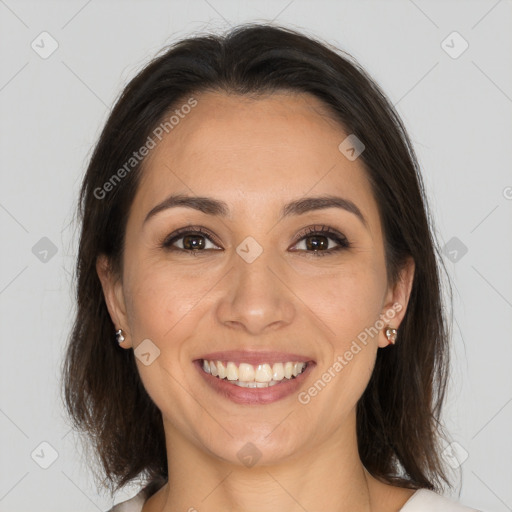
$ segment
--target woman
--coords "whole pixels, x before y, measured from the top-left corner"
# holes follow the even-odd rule
[[[439,494],[449,481],[442,460],[440,415],[447,383],[448,329],[442,302],[436,244],[417,162],[403,124],[376,84],[349,56],[292,30],[265,25],[236,27],[226,37],[206,36],[182,40],[157,57],[129,83],[112,111],[93,154],[80,192],[82,228],[77,265],[78,309],[64,367],[65,403],[77,427],[89,433],[112,493],[142,474],[148,483],[136,497],[114,507],[112,511],[249,511],[344,510],[394,512],[471,510]]]

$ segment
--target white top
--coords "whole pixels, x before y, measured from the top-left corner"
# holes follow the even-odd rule
[[[475,509],[464,506],[456,502],[449,498],[444,497],[432,491],[425,489],[419,489],[413,494],[400,510],[399,512],[482,512]],[[116,505],[107,512],[141,512],[145,500],[140,493],[132,498]]]

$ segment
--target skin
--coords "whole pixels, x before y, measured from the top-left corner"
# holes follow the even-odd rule
[[[127,225],[123,276],[112,275],[105,257],[98,258],[97,267],[113,324],[125,332],[124,349],[131,350],[148,337],[161,353],[148,367],[135,358],[143,384],[163,415],[169,466],[170,482],[144,504],[143,512],[188,510],[211,511],[286,512],[323,510],[398,511],[415,491],[384,484],[370,475],[358,458],[355,409],[373,371],[377,351],[389,345],[382,328],[307,406],[299,403],[295,394],[268,405],[238,405],[212,391],[191,363],[208,352],[238,348],[287,351],[310,356],[317,364],[299,392],[311,386],[363,331],[398,303],[404,306],[388,324],[398,329],[406,310],[414,273],[413,260],[404,268],[401,280],[393,285],[387,282],[381,221],[361,159],[349,161],[337,148],[348,134],[324,113],[322,102],[307,94],[276,93],[257,99],[211,92],[195,96],[199,104],[152,150],[146,161],[143,178],[131,208]],[[368,221],[368,230],[353,213],[333,207],[278,220],[281,207],[292,199],[332,193],[354,201]],[[184,207],[163,210],[144,224],[146,214],[171,193],[213,197],[229,204],[230,215],[223,219]],[[197,256],[162,249],[158,242],[188,223],[208,229],[219,241],[205,239],[208,251]],[[305,238],[295,239],[305,227],[323,224],[341,232],[353,246],[322,257],[314,257]],[[236,247],[249,235],[263,247],[263,253],[250,265],[236,253]],[[245,468],[236,453],[249,441],[262,453],[257,465]],[[338,245],[329,237],[329,249]],[[182,248],[183,237],[174,244]]]

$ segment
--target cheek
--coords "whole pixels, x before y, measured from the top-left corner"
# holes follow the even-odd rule
[[[162,339],[186,316],[191,313],[209,288],[207,276],[195,277],[188,273],[179,275],[167,264],[156,264],[146,265],[141,261],[138,265],[134,265],[127,284],[127,291],[128,299],[127,312],[130,319],[132,329],[138,337],[153,337],[157,339]]]
[[[188,338],[193,334],[196,323],[194,314],[200,310],[196,306],[205,292],[200,286],[194,286],[190,277],[183,276],[178,278],[170,266],[157,263],[145,264],[142,258],[139,264],[132,267],[126,285],[128,300],[127,309],[135,349],[144,340],[149,339],[154,345],[147,345],[152,361],[148,366],[141,360],[136,359],[140,377],[148,394],[162,411],[170,411],[172,407],[186,410],[189,395],[183,392],[183,385],[192,364],[185,350]]]
[[[338,283],[334,278],[330,281],[334,286],[324,300],[324,307],[318,310],[318,314],[329,328],[325,338],[329,345],[329,354],[322,363],[318,377],[321,382],[325,383],[325,390],[317,403],[317,415],[327,414],[346,415],[353,409],[367,386],[374,368],[378,346],[377,342],[379,330],[374,327],[380,315],[382,289],[378,285],[379,279],[369,271],[359,273],[355,272],[338,277]],[[317,388],[322,389],[324,384],[320,384]],[[316,389],[307,391],[314,394]]]
[[[328,337],[332,352],[322,368],[323,376],[321,380],[329,381],[325,399],[319,407],[330,407],[342,414],[347,412],[353,408],[366,388],[374,367],[377,350],[377,337],[379,330],[375,326],[381,312],[386,283],[384,269],[373,259],[365,261],[361,258],[360,263],[346,267],[329,277],[329,292],[324,295],[323,318],[330,328]]]
[[[312,286],[304,290],[303,296],[309,296],[308,305],[317,312],[318,316],[325,322],[336,349],[342,350],[351,340],[356,338],[361,331],[375,323],[381,313],[382,299],[385,289],[385,285],[380,271],[373,265],[354,265],[340,266],[339,270],[318,278]]]

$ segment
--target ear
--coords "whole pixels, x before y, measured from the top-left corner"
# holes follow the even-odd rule
[[[411,256],[404,265],[400,273],[400,277],[395,285],[389,288],[386,297],[384,306],[381,313],[381,318],[385,324],[380,333],[379,332],[378,346],[383,348],[389,345],[389,341],[385,334],[386,327],[398,329],[405,315],[414,279],[415,263]]]
[[[96,260],[96,270],[101,283],[106,304],[111,318],[116,330],[122,329],[125,339],[120,345],[123,348],[130,348],[132,345],[128,330],[128,324],[122,282],[120,277],[115,275],[112,271],[108,257],[102,253]]]

